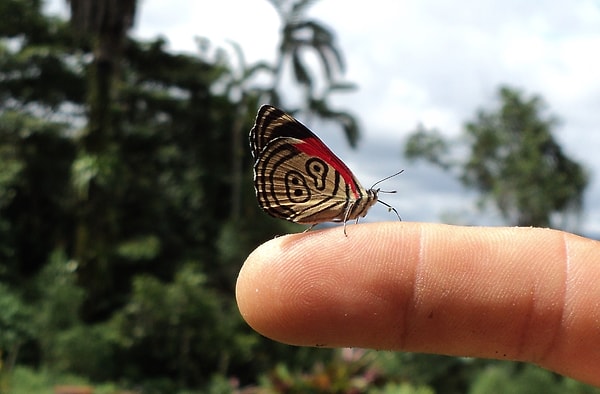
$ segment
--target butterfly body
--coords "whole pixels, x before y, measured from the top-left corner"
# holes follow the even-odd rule
[[[299,223],[312,225],[328,221],[345,222],[365,216],[369,208],[378,201],[378,189],[365,189],[358,181],[349,169],[322,141],[307,128],[291,116],[271,105],[263,105],[258,112],[255,125],[250,132],[250,143],[254,160],[254,183],[258,202],[262,209],[272,216]]]

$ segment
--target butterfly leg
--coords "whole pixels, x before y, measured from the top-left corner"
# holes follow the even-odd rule
[[[348,204],[348,206],[344,215],[343,224],[343,231],[345,236],[347,237],[346,227],[349,215],[352,210],[354,203],[350,203],[352,204]],[[358,221],[358,217],[356,221],[357,223]]]
[[[309,231],[318,224],[316,223],[312,224],[311,223],[310,227],[309,227],[302,232],[305,233]]]
[[[402,220],[399,214],[396,209],[392,206],[380,200],[378,200],[378,202],[384,205],[388,208],[388,212],[392,212],[393,211],[401,222]]]

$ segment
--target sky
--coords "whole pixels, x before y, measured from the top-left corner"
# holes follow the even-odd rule
[[[468,0],[461,2],[434,0],[375,0],[368,2],[352,2],[341,0],[320,0],[310,8],[308,14],[333,30],[346,61],[347,69],[344,79],[358,85],[357,91],[336,96],[332,102],[338,108],[350,111],[358,118],[362,129],[362,137],[356,150],[350,149],[340,130],[331,124],[314,130],[349,166],[364,186],[368,187],[376,181],[403,169],[404,173],[385,182],[381,188],[397,190],[396,194],[381,194],[381,199],[395,207],[404,220],[460,224],[501,225],[503,220],[492,209],[478,210],[476,206],[477,193],[465,189],[451,175],[425,163],[408,162],[402,156],[403,143],[408,135],[418,124],[437,129],[447,136],[458,136],[464,123],[473,118],[477,109],[494,109],[498,87],[502,84],[519,88],[528,95],[541,95],[551,112],[562,120],[554,135],[568,156],[584,165],[591,178],[584,200],[584,212],[574,230],[583,234],[600,235],[600,58],[600,4],[596,0],[528,2],[516,0]],[[275,60],[280,28],[278,16],[267,0],[183,1],[140,0],[133,36],[139,39],[152,39],[162,35],[168,40],[170,49],[177,52],[198,53],[195,37],[206,37],[216,45],[228,46],[228,41],[234,41],[242,47],[248,63]],[[382,206],[369,211],[368,221],[394,220],[395,216]],[[65,0],[50,0],[47,5],[48,12],[66,14]]]

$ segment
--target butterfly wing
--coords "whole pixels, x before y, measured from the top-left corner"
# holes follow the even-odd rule
[[[261,157],[255,164],[255,187],[259,204],[269,215],[299,223],[313,224],[328,221],[342,221],[348,206],[353,200],[349,186],[343,180],[338,171],[333,170],[322,158],[307,155],[297,147],[303,141],[293,138],[279,137],[268,144]]]
[[[277,108],[270,105],[263,105],[259,110],[254,127],[250,130],[250,143],[252,152],[255,162],[259,161],[262,154],[269,142],[277,138],[292,138],[301,141],[302,144],[297,143],[298,148],[310,156],[320,157],[337,170],[351,187],[355,198],[359,197],[359,189],[364,189],[349,169],[319,138],[300,122],[288,114]]]
[[[283,111],[270,105],[263,105],[259,110],[254,126],[250,132],[250,142],[252,154],[255,161],[263,150],[270,141],[278,137],[288,137],[303,140],[316,137],[311,131],[291,116]]]
[[[263,105],[259,111],[255,124],[250,133],[250,143],[255,160],[254,169],[254,182],[259,205],[270,215],[299,223],[313,224],[328,221],[344,221],[364,215],[369,207],[377,201],[376,193],[363,188],[345,164],[315,135],[307,128],[288,114],[270,105]]]

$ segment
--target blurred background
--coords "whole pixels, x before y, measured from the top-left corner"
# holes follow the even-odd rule
[[[258,208],[253,188],[248,134],[260,105],[268,102],[288,111],[316,132],[349,166],[365,187],[404,168],[404,173],[380,185],[397,193],[380,196],[407,220],[470,225],[512,225],[553,227],[600,239],[600,184],[597,180],[600,108],[600,6],[594,1],[546,1],[543,6],[517,1],[469,1],[456,4],[434,0],[351,2],[336,0],[111,1],[105,0],[0,0],[0,341],[0,393],[57,393],[65,386],[96,393],[595,393],[599,390],[530,365],[503,361],[352,349],[299,348],[276,343],[253,332],[240,317],[233,295],[237,273],[246,256],[259,244],[281,233],[304,231],[305,227],[270,218]],[[367,221],[395,220],[384,206],[370,209]]]

